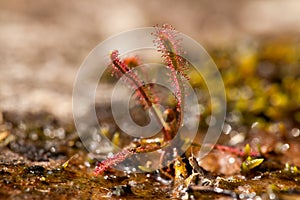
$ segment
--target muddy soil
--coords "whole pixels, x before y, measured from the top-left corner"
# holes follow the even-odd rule
[[[300,199],[300,193],[300,87],[300,56],[299,1],[234,1],[230,4],[224,2],[200,1],[178,2],[174,5],[172,0],[162,2],[148,1],[91,1],[87,2],[79,1],[66,2],[60,1],[26,1],[13,0],[0,2],[0,155],[0,199],[167,199],[171,198],[212,199]],[[228,107],[225,125],[217,147],[198,163],[205,173],[187,184],[183,181],[175,181],[174,162],[165,171],[170,172],[168,176],[158,171],[138,174],[130,172],[122,172],[110,169],[97,177],[93,174],[95,166],[107,157],[107,153],[101,152],[97,154],[88,152],[79,137],[72,118],[72,90],[77,71],[85,56],[100,42],[109,36],[131,28],[149,26],[169,22],[177,29],[191,36],[205,46],[219,68],[226,88]],[[101,123],[108,127],[109,138],[113,138],[116,132],[120,132],[111,115],[109,102],[102,96],[97,98],[96,110]],[[209,115],[209,109],[205,106],[196,141],[200,141],[207,127],[206,119]],[[247,143],[258,154],[247,161],[245,150]],[[193,175],[193,166],[187,161],[188,155],[183,159],[188,175]],[[195,79],[192,84],[201,91],[204,83],[199,79]],[[205,103],[209,96],[204,92],[202,97]],[[128,138],[121,138],[124,144],[130,142]],[[192,151],[197,154],[197,146]]]

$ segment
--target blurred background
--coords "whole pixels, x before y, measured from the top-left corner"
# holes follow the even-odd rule
[[[85,58],[96,45],[111,35],[134,28],[150,26],[157,24],[170,23],[178,30],[192,37],[207,49],[221,49],[228,46],[234,47],[241,43],[255,41],[262,38],[300,38],[300,1],[296,0],[283,1],[279,0],[218,1],[214,0],[189,0],[185,1],[173,0],[158,1],[134,0],[129,1],[123,0],[95,0],[85,1],[75,0],[71,1],[47,0],[0,0],[0,110],[21,113],[29,111],[34,112],[47,111],[60,118],[72,119],[72,90],[77,71]]]

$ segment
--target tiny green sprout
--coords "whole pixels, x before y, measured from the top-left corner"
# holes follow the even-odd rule
[[[77,154],[73,155],[72,157],[62,164],[61,168],[62,166],[62,170],[63,169],[67,168],[69,164],[69,162],[75,158],[78,158],[80,156]]]
[[[251,155],[251,148],[249,144],[246,144],[244,148],[244,155],[248,157]]]
[[[101,126],[100,131],[100,132],[103,136],[108,137],[109,135],[109,129],[107,125],[105,126]]]
[[[62,164],[62,168],[64,169],[68,166],[70,159],[68,160]]]
[[[243,162],[241,167],[242,173],[246,174],[252,169],[260,165],[264,160],[263,158],[257,159],[252,159],[252,157],[248,156],[246,160]]]
[[[295,165],[292,169],[292,171],[296,174],[300,174],[300,172],[296,166]]]
[[[117,132],[113,135],[112,142],[115,146],[119,146],[120,144],[120,136],[119,132]]]
[[[292,166],[288,163],[285,163],[285,167],[283,171],[288,174],[300,174],[300,170],[296,167],[298,166]]]

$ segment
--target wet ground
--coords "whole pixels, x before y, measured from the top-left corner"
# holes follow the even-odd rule
[[[153,2],[134,1],[134,3],[110,1],[91,1],[89,3],[75,0],[72,4],[60,1],[26,1],[0,1],[0,45],[0,154],[0,199],[153,199],[184,198],[199,199],[300,199],[300,159],[299,155],[300,143],[300,74],[299,1],[291,1],[287,3],[260,1],[235,1],[231,4],[206,1],[192,1],[188,4],[179,3],[170,9],[166,9],[172,0],[163,3],[159,6]],[[135,27],[148,26],[169,21],[180,31],[190,35],[205,46],[219,68],[225,84],[228,104],[226,123],[217,147],[206,157],[198,163],[204,169],[204,174],[187,183],[183,180],[175,179],[174,163],[171,163],[168,176],[159,172],[139,174],[109,170],[96,178],[93,174],[94,168],[107,154],[90,154],[83,145],[74,126],[71,107],[72,87],[78,68],[85,57],[95,45],[112,34]],[[97,98],[97,113],[105,116],[104,122],[109,128],[109,137],[113,137],[118,130],[111,117],[109,104],[101,98]],[[197,141],[201,141],[202,134],[207,128],[206,119],[209,115],[209,108],[204,108]],[[257,154],[247,161],[244,150],[248,143]],[[183,159],[188,175],[193,175],[193,166],[187,160],[189,154]],[[204,83],[196,78],[192,84],[201,91]],[[208,96],[203,92],[203,102],[207,102]],[[282,15],[283,10],[288,11],[289,15]],[[122,15],[123,11],[131,14]],[[196,146],[192,152],[197,153]]]

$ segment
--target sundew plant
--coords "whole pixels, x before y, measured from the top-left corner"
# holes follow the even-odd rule
[[[151,142],[152,140],[143,139],[138,141],[138,145],[130,145],[111,157],[101,162],[95,169],[95,176],[100,174],[112,166],[116,165],[134,154],[150,152],[160,149],[164,146],[168,145],[168,142],[173,139],[181,125],[183,117],[182,114],[185,98],[185,88],[182,79],[189,79],[185,72],[189,66],[189,62],[182,57],[183,52],[180,47],[181,40],[177,37],[177,33],[171,25],[166,24],[160,27],[155,25],[155,32],[152,33],[155,38],[154,43],[157,48],[157,50],[161,55],[162,61],[169,70],[169,81],[175,89],[174,98],[176,102],[173,107],[167,108],[163,110],[159,107],[160,100],[155,91],[151,85],[145,85],[143,81],[134,73],[130,73],[132,69],[141,64],[137,57],[132,57],[121,59],[118,50],[113,50],[110,55],[111,62],[110,66],[112,69],[112,75],[118,78],[124,76],[124,83],[130,87],[137,88],[134,94],[134,97],[145,110],[150,109],[158,122],[159,122],[162,128],[163,136],[159,141]]]

